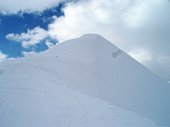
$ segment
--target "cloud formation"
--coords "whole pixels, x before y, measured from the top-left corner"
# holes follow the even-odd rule
[[[54,47],[52,46],[56,45],[49,40],[46,40],[45,43],[48,47],[49,48]]]
[[[142,63],[144,63],[150,61],[152,58],[152,56],[150,52],[145,49],[134,49],[129,52],[128,53],[128,54],[138,61]]]
[[[30,52],[23,51],[22,54],[24,56],[29,56],[37,53],[38,52],[32,51],[28,51]]]
[[[1,62],[5,61],[8,57],[8,56],[0,51],[0,62]]]
[[[69,1],[67,0],[35,0],[37,1],[33,0],[1,0],[0,3],[0,13],[7,14],[17,14],[19,12],[41,12],[47,9],[57,6],[59,3]]]
[[[13,41],[15,41],[21,43],[22,47],[25,48],[30,48],[28,47],[33,46],[39,43],[50,36],[48,33],[49,32],[44,29],[39,27],[35,27],[35,28],[30,30],[29,28],[26,33],[17,34],[13,33],[8,34],[6,35],[6,39]]]

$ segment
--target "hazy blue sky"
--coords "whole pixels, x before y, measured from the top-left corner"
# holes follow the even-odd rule
[[[36,53],[45,50],[59,42],[89,33],[98,33],[106,38],[143,64],[167,81],[170,80],[170,9],[170,2],[167,0],[35,0],[31,0],[27,1],[23,0],[1,0],[0,3],[0,61],[3,61],[12,58],[20,57]]]

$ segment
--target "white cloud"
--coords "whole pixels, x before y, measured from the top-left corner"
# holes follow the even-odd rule
[[[110,36],[114,34],[113,28],[117,25],[119,18],[120,20],[120,15],[119,15],[121,10],[119,9],[121,5],[119,4],[122,2],[111,2],[111,0],[107,0],[105,1],[101,0],[95,1],[96,0],[93,0],[89,1],[84,1],[76,3],[69,3],[64,9],[65,16],[64,17],[56,18],[54,22],[55,23],[50,24],[49,27],[49,31],[51,35],[56,36],[60,42],[69,39],[77,37],[83,34],[90,33],[95,33],[102,34]],[[117,20],[113,20],[116,16]]]
[[[61,2],[65,2],[69,0],[35,0],[37,1],[33,0],[1,0],[0,3],[0,13],[9,14],[15,14],[19,12],[19,11],[24,12],[42,12],[43,10],[51,8],[58,5]]]
[[[2,62],[6,60],[7,60],[8,56],[0,51],[0,62]]]
[[[129,44],[124,44],[129,40],[137,43],[143,41],[143,37],[149,35],[154,34],[154,30],[155,26],[163,27],[164,26],[170,25],[170,20],[169,16],[170,8],[170,4],[165,0],[128,0],[124,1],[118,0],[104,0],[106,1],[101,0],[95,1],[97,0],[89,0],[85,1],[81,1],[76,3],[68,3],[64,10],[65,16],[59,18],[55,18],[55,21],[49,25],[49,31],[51,35],[56,36],[60,42],[68,39],[77,37],[84,34],[91,33],[97,33],[102,35],[108,38],[113,42],[117,43],[119,45],[127,48]],[[144,33],[145,29],[147,34],[142,35],[141,33]],[[153,35],[148,39],[152,39]],[[148,32],[146,27],[150,30]],[[134,39],[142,39],[140,40],[136,40]],[[154,43],[153,41],[149,43]],[[158,18],[161,17],[161,19]]]
[[[29,52],[23,51],[22,54],[24,56],[29,56],[37,53],[38,52],[30,51]]]
[[[28,47],[33,46],[39,43],[48,37],[49,37],[48,31],[45,30],[45,29],[38,27],[35,28],[31,30],[28,29],[26,33],[16,34],[13,33],[6,35],[6,39],[14,41],[21,43],[22,47],[26,48],[30,48]]]
[[[142,63],[144,63],[150,61],[152,58],[152,56],[150,52],[145,49],[134,49],[130,51],[129,50],[128,54],[138,61]]]
[[[54,44],[48,40],[46,40],[45,43],[48,47],[49,48],[50,48],[55,45],[56,44]]]

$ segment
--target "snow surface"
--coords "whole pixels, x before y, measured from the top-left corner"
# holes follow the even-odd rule
[[[71,40],[61,43],[42,53],[19,59],[9,61],[0,64],[0,127],[147,127],[170,126],[170,86],[121,50],[100,36],[89,34],[76,39]]]

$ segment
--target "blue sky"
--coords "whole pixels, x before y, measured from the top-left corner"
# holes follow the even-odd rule
[[[0,61],[4,61],[11,58],[22,57],[46,50],[47,49],[59,42],[78,37],[84,34],[91,33],[100,34],[138,61],[165,80],[170,81],[170,39],[169,35],[170,31],[170,4],[169,0],[125,0],[127,1],[119,0],[48,0],[31,0],[27,1],[23,0],[1,0],[0,3]]]
[[[43,42],[47,39],[42,40],[42,43],[39,43],[31,47],[27,48],[26,49],[21,46],[21,44],[14,41],[6,38],[6,35],[10,33],[20,33],[27,32],[28,29],[32,29],[38,26],[44,29],[47,29],[48,25],[48,24],[52,22],[52,16],[56,16],[59,17],[64,15],[63,11],[62,13],[62,7],[65,5],[61,3],[61,4],[58,5],[54,7],[43,11],[44,12],[38,13],[27,13],[19,12],[16,14],[3,15],[2,13],[0,16],[0,51],[7,55],[9,56],[7,57],[19,57],[23,56],[22,52],[25,51],[30,51],[35,50],[33,51],[39,52],[48,49],[48,46]],[[53,44],[57,43],[57,40],[50,40]]]

